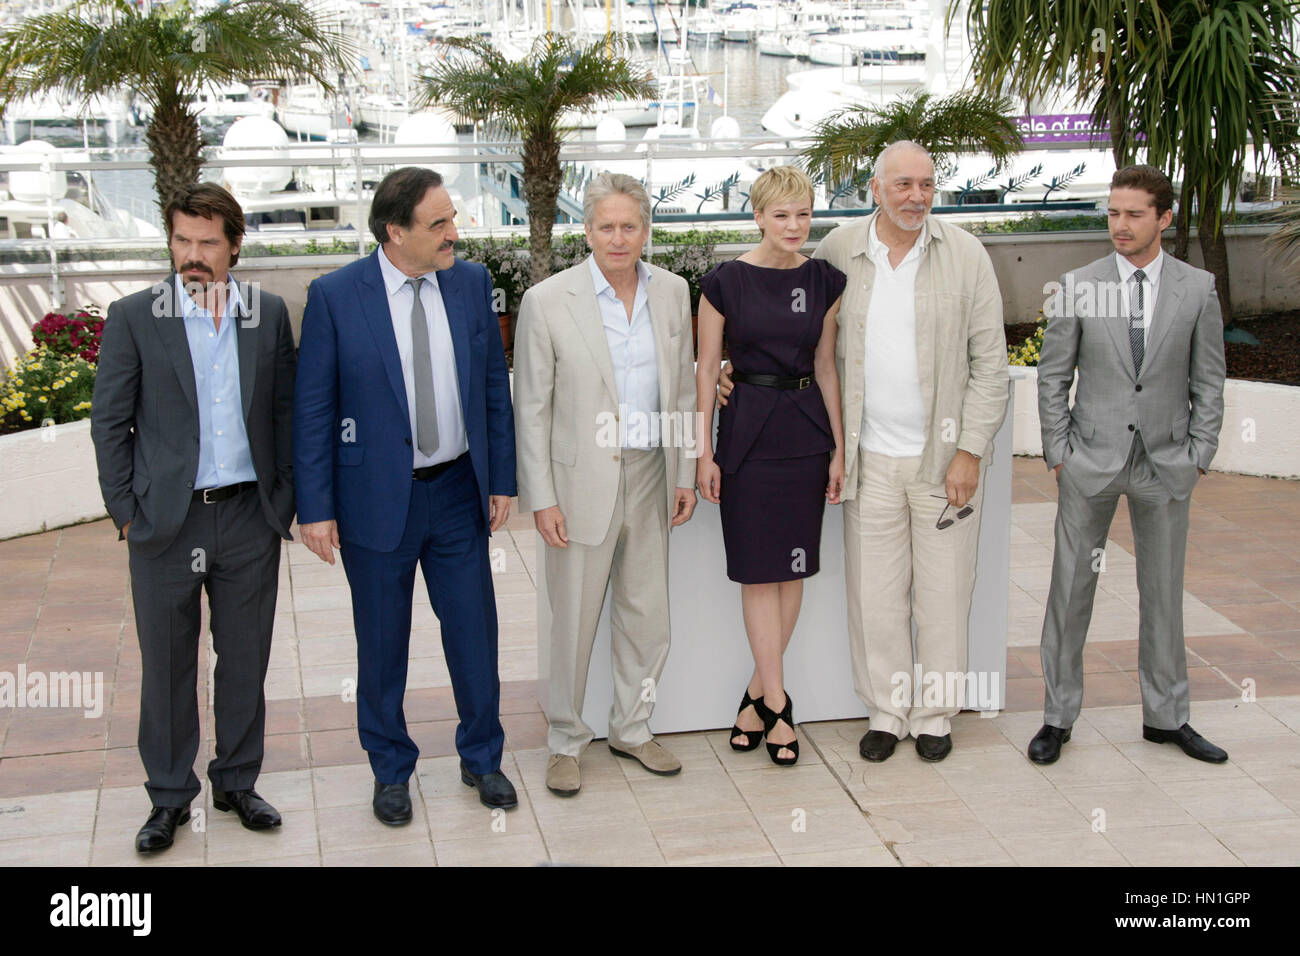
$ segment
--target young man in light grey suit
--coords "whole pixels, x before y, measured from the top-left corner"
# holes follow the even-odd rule
[[[1183,577],[1191,491],[1215,455],[1222,420],[1225,364],[1221,315],[1213,275],[1161,253],[1161,233],[1172,221],[1173,188],[1165,174],[1150,166],[1129,166],[1114,174],[1108,208],[1109,230],[1116,252],[1064,276],[1052,305],[1040,355],[1038,396],[1045,460],[1058,479],[1058,508],[1051,585],[1040,644],[1046,689],[1045,724],[1029,745],[1028,756],[1036,763],[1054,763],[1081,708],[1083,692],[1082,654],[1096,590],[1098,565],[1120,493],[1127,497],[1135,544],[1140,601],[1139,666],[1145,740],[1175,743],[1193,758],[1218,763],[1228,755],[1191,729],[1182,612]],[[1073,408],[1067,402],[1077,366],[1079,380]]]
[[[661,676],[669,648],[668,531],[691,517],[695,504],[695,460],[686,453],[695,406],[693,344],[688,285],[683,279],[639,259],[649,234],[650,202],[642,184],[627,175],[602,173],[589,184],[584,199],[586,234],[593,256],[529,289],[521,304],[515,346],[515,421],[520,508],[531,511],[545,543],[546,588],[552,616],[550,632],[539,636],[539,671],[549,726],[547,787],[559,796],[572,796],[581,786],[579,759],[594,733],[581,718],[590,658],[607,584],[612,586],[612,651],[615,688],[609,723],[609,750],[663,776],[679,773],[682,764],[654,740],[648,725],[654,697],[643,692]]]

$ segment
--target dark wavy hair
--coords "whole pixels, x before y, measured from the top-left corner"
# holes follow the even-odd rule
[[[177,212],[193,217],[206,218],[221,218],[225,236],[232,245],[241,242],[245,232],[245,218],[238,201],[225,189],[214,183],[197,183],[187,187],[167,204],[164,211],[164,217],[169,243],[172,236],[174,217]],[[231,255],[230,267],[238,263],[238,250]]]

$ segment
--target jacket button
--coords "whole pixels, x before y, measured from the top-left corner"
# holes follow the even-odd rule
[[[412,443],[410,438],[409,437],[405,439],[404,438],[405,443],[410,447]]]
[[[189,481],[188,483],[187,481],[187,488],[188,488],[192,489],[194,485],[193,481]]]
[[[1135,431],[1135,427],[1132,423],[1128,425],[1128,430],[1131,432]]]
[[[1137,392],[1141,392],[1143,387],[1140,383],[1135,386],[1135,391]]]

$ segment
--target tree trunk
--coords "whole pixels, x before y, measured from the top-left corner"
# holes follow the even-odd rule
[[[202,138],[197,115],[192,112],[177,90],[173,90],[160,97],[146,132],[146,142],[150,150],[150,163],[155,170],[155,188],[158,198],[160,211],[185,188],[197,182],[202,163]]]
[[[524,197],[528,207],[530,260],[529,285],[536,285],[552,274],[552,234],[562,176],[559,156],[560,144],[558,133],[554,129],[530,130],[523,142]]]
[[[1175,244],[1173,253],[1176,258],[1184,262],[1188,261],[1190,238],[1190,229],[1192,198],[1192,192],[1191,184],[1185,179],[1181,186],[1178,208],[1175,218]]]
[[[1198,239],[1202,253],[1205,268],[1215,276],[1218,296],[1225,328],[1233,322],[1233,313],[1230,295],[1228,259],[1225,236],[1218,216],[1221,187],[1216,195],[1201,195],[1198,222]]]

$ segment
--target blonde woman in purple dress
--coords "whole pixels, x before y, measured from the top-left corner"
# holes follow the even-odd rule
[[[808,176],[794,167],[777,166],[757,178],[749,196],[762,237],[757,247],[719,266],[703,278],[698,321],[697,407],[705,422],[712,421],[725,333],[734,370],[735,389],[720,415],[715,452],[707,427],[702,435],[696,482],[702,498],[720,506],[728,576],[742,585],[742,611],[755,665],[732,732],[731,746],[746,752],[765,740],[771,760],[781,766],[795,763],[799,754],[790,698],[784,689],[782,660],[800,612],[804,578],[818,572],[821,525],[825,502],[839,503],[845,472],[840,396],[834,357],[839,299],[847,282],[844,274],[828,263],[801,255],[810,231],[814,190]]]

